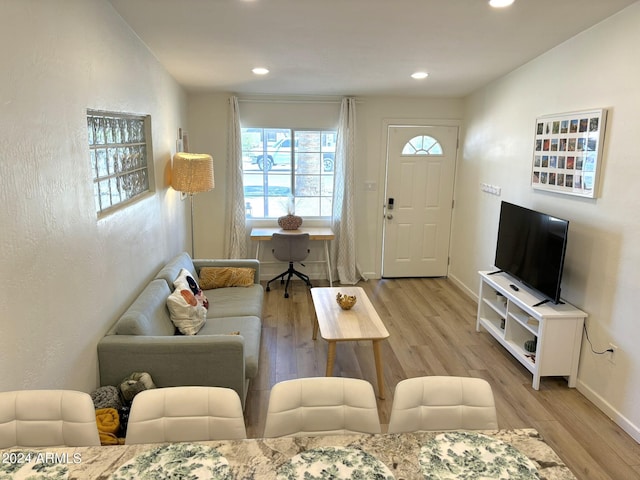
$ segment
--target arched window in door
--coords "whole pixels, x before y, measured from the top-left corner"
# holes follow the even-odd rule
[[[443,155],[443,150],[441,145],[437,140],[430,136],[426,135],[420,135],[422,136],[417,136],[408,141],[404,146],[402,150],[402,155]]]

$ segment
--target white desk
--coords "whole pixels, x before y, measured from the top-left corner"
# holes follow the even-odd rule
[[[324,247],[325,260],[319,263],[323,263],[327,266],[327,273],[330,285],[332,287],[332,274],[329,251],[328,243],[335,238],[334,232],[328,227],[304,227],[294,230],[284,230],[278,227],[267,227],[265,228],[253,228],[250,236],[252,240],[257,242],[256,255],[256,259],[260,260],[260,246],[263,241],[270,241],[274,233],[285,234],[295,234],[308,233],[311,241],[323,241]],[[318,263],[312,261],[304,263]],[[267,263],[275,263],[273,262],[264,262]]]

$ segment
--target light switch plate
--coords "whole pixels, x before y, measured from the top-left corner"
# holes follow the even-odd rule
[[[481,189],[482,191],[493,195],[500,196],[501,194],[501,188],[500,186],[492,185],[485,183],[481,183]]]
[[[365,181],[364,186],[365,184],[365,191],[376,191],[377,189],[377,183],[373,181]]]

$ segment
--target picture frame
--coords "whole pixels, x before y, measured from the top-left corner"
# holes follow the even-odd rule
[[[536,118],[533,152],[531,184],[534,189],[589,198],[596,198],[598,193],[598,184],[607,114],[606,109],[594,109],[541,116]]]

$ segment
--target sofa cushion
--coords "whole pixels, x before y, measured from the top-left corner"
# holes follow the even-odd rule
[[[175,328],[170,318],[166,305],[166,300],[171,292],[167,283],[163,280],[152,280],[144,289],[123,315],[121,316],[116,325],[115,333],[119,335],[174,335]]]
[[[257,374],[260,348],[261,328],[261,323],[260,319],[254,316],[240,316],[234,317],[208,319],[207,322],[199,332],[197,336],[210,335],[229,335],[239,331],[244,340],[245,377],[250,378],[254,378]]]
[[[188,253],[184,252],[171,259],[159,272],[154,279],[163,279],[173,292],[174,286],[174,282],[179,276],[181,269],[185,269],[193,275],[194,279],[198,282],[198,276],[192,260]]]
[[[207,318],[217,318],[235,316],[255,316],[262,319],[262,308],[264,293],[263,286],[256,284],[242,288],[231,287],[208,290],[204,292],[209,301],[209,308],[207,314]]]

